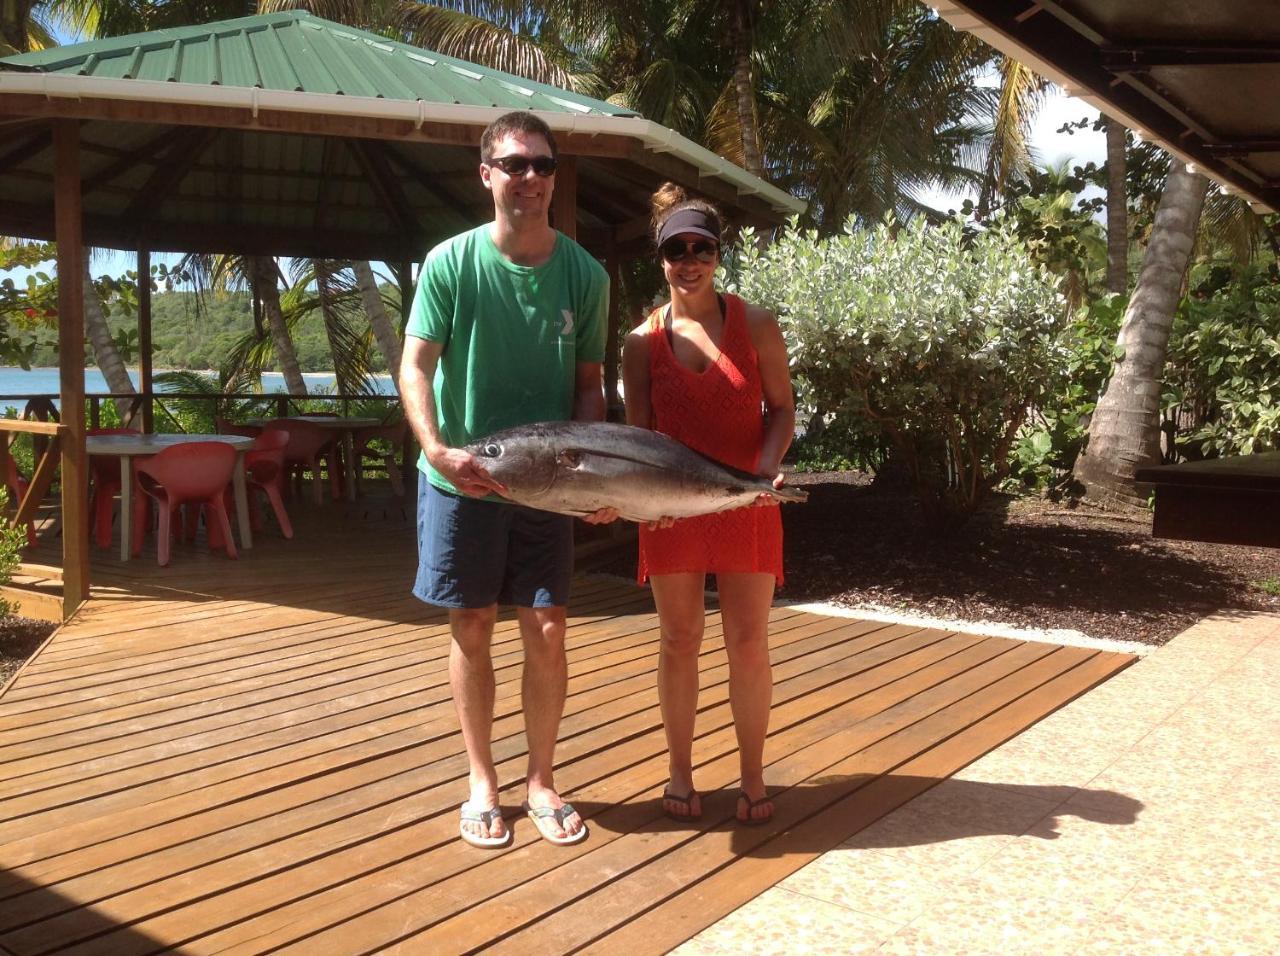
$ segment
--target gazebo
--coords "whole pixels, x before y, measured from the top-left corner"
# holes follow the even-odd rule
[[[386,261],[407,291],[413,265],[436,241],[487,219],[491,207],[475,172],[480,132],[494,118],[515,108],[536,112],[555,130],[562,158],[552,212],[554,225],[601,258],[615,278],[621,261],[647,251],[647,197],[664,180],[678,181],[714,199],[737,223],[771,227],[803,209],[803,203],[678,134],[616,106],[414,47],[296,10],[85,43],[0,59],[0,234],[55,240],[58,246],[60,354],[77,354],[83,341],[83,250],[86,245],[137,251],[143,277],[152,251],[227,252],[266,256],[315,256]],[[64,544],[64,605],[68,614],[88,593],[86,466],[82,415],[66,415],[60,425],[46,425],[61,455]],[[148,287],[140,283],[141,393],[152,392]],[[40,465],[18,517],[29,516],[50,485],[57,465],[52,448]],[[85,401],[82,369],[64,361],[61,368],[61,402],[78,409]]]

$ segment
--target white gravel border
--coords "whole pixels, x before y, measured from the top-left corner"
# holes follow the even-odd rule
[[[825,603],[798,603],[780,599],[774,602],[774,607],[785,607],[821,615],[854,618],[878,622],[923,627],[982,635],[1133,654],[1137,656],[1145,656],[1158,649],[1158,645],[1093,637],[1072,629],[1033,629],[995,622],[940,618],[898,611],[874,605],[848,607]]]

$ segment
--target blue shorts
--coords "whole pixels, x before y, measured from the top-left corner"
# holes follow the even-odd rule
[[[509,503],[480,500],[442,491],[431,484],[420,471],[417,518],[419,563],[413,594],[428,604],[454,609],[481,608],[497,604],[535,608],[565,606],[568,602],[573,566],[573,517],[532,509]]]

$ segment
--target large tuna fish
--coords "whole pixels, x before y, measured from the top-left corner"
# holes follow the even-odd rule
[[[808,492],[787,487],[775,490],[768,479],[733,469],[704,456],[665,435],[647,429],[618,424],[575,422],[551,422],[516,427],[493,434],[466,447],[495,479],[508,488],[508,497],[519,504],[556,513],[586,515],[606,507],[617,508],[623,517],[638,521],[654,521],[664,516],[678,518],[724,511],[750,504],[763,493],[782,501],[806,501]]]

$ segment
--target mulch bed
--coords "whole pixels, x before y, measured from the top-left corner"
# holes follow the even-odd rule
[[[0,687],[2,687],[35,650],[43,643],[56,627],[54,623],[12,615],[0,617]]]
[[[1149,514],[1126,514],[1035,498],[994,497],[964,528],[944,538],[929,534],[910,495],[873,488],[869,477],[859,472],[792,475],[791,483],[806,486],[811,496],[807,504],[783,506],[786,580],[778,598],[1039,629],[1072,629],[1094,637],[1162,644],[1207,615],[1224,609],[1279,611],[1280,550],[1154,539]],[[634,557],[627,553],[599,570],[634,575]]]

